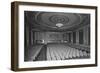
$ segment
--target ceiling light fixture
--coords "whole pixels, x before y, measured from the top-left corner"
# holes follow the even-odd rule
[[[62,27],[64,25],[61,23],[57,23],[56,26],[58,27]]]

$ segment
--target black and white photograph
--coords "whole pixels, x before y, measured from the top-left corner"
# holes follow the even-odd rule
[[[61,60],[65,60],[82,59],[87,59],[91,58],[90,51],[91,50],[90,45],[90,27],[90,14],[74,13],[50,12],[32,11],[24,11],[24,27],[25,25],[24,34],[25,39],[24,37],[25,42],[24,46],[25,52],[24,50],[25,55],[24,57],[24,61],[44,61]]]
[[[17,71],[36,70],[52,69],[67,68],[86,67],[98,66],[97,65],[97,7],[95,6],[72,5],[64,4],[57,4],[41,3],[21,2],[13,2],[11,11],[12,13],[11,18],[12,16],[11,22],[12,20],[11,27],[12,41],[11,46],[12,47],[11,52],[11,64],[12,70]]]

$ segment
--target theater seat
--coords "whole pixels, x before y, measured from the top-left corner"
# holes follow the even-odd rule
[[[51,44],[47,45],[47,60],[62,60],[73,59],[77,59],[86,57],[90,55],[90,54],[85,51],[83,51],[79,49],[73,48],[65,44]]]

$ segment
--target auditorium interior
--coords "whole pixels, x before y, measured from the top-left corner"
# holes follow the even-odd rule
[[[82,59],[89,59],[91,57],[90,54],[90,35],[90,14],[78,13],[74,13],[54,12],[36,11],[24,11],[24,61],[47,61],[64,60]]]

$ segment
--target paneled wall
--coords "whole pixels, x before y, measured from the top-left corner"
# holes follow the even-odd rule
[[[25,46],[31,46],[35,43],[43,43],[47,44],[45,43],[56,42],[61,42],[66,41],[66,43],[69,43],[77,45],[89,46],[90,44],[90,25],[85,25],[87,26],[81,27],[80,28],[73,31],[68,32],[70,31],[62,32],[40,32],[32,31],[31,28],[27,27],[26,27],[25,31],[26,29],[25,33],[26,37],[25,35]]]
[[[67,37],[65,32],[35,32],[34,36],[35,34],[35,41],[40,41],[46,43],[55,42],[60,42],[68,39],[67,38]],[[43,41],[41,41],[41,40],[42,40]]]
[[[88,25],[85,26],[80,28],[68,33],[69,43],[79,45],[83,45],[87,46],[90,45],[90,26]]]

